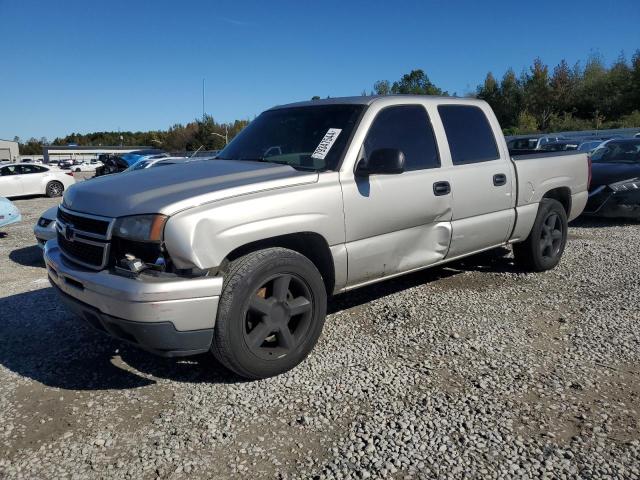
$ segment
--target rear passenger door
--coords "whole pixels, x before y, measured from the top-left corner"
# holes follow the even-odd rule
[[[380,174],[365,176],[356,176],[353,171],[341,172],[341,178],[344,202],[346,245],[348,256],[348,286],[353,286],[398,273],[430,265],[443,259],[448,248],[450,239],[451,197],[448,192],[448,173],[441,168],[436,140],[427,111],[422,104],[388,106],[376,112],[369,127],[356,162],[366,158],[376,149],[391,148],[401,150],[405,156],[405,172],[398,174]],[[445,190],[435,193],[434,184],[447,185]]]
[[[493,128],[500,129],[497,121],[488,107],[484,109],[479,106],[458,104],[440,104],[438,110],[447,139],[453,165],[451,171],[452,211],[452,239],[447,258],[451,258],[499,245],[506,241],[511,231],[515,217],[513,200],[514,190],[513,168],[507,152],[500,148],[493,132]]]

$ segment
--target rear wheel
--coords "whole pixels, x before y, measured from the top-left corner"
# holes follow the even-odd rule
[[[514,256],[516,263],[526,269],[534,271],[545,271],[553,268],[559,263],[567,241],[568,225],[566,213],[561,203],[553,199],[543,199],[540,204],[537,216],[530,234],[525,241],[513,245]]]
[[[62,183],[57,181],[51,181],[46,185],[46,189],[45,192],[48,197],[57,197],[61,196],[64,190],[64,187]]]
[[[228,266],[216,321],[212,352],[222,364],[242,377],[254,379],[270,377],[285,372],[304,360],[316,344],[322,330],[326,313],[326,291],[321,275],[311,261],[297,252],[282,248],[269,248],[248,254],[234,261]]]

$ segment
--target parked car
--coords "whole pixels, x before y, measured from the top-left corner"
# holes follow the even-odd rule
[[[69,169],[73,166],[74,162],[74,160],[72,159],[62,159],[58,161],[58,164],[57,164],[60,169]]]
[[[560,151],[577,150],[580,143],[579,141],[567,140],[563,140],[561,141],[556,141],[547,143],[541,146],[539,150],[548,151]]]
[[[165,152],[159,149],[148,149],[144,150],[133,151],[120,156],[127,164],[127,166],[131,166],[140,160],[147,158],[156,158],[167,157],[170,155]]]
[[[640,138],[634,139],[618,139],[606,141],[592,153],[592,179],[588,202],[584,214],[612,218],[628,218],[640,220]]]
[[[31,195],[46,195],[50,197],[54,197],[61,196],[65,190],[75,183],[75,181],[71,173],[67,173],[40,165],[11,163],[0,167],[0,196],[11,197]]]
[[[66,193],[57,218],[57,239],[46,243],[44,254],[50,278],[65,305],[96,328],[162,356],[178,356],[212,351],[222,364],[244,378],[262,378],[282,373],[300,363],[315,346],[323,327],[328,296],[512,243],[516,263],[526,270],[543,271],[557,266],[567,242],[567,221],[579,216],[586,202],[589,171],[587,153],[555,154],[546,152],[511,159],[496,116],[486,102],[472,98],[403,96],[336,98],[279,106],[262,113],[212,161],[194,162],[189,168],[173,165],[82,182]]]
[[[578,146],[577,150],[580,151],[584,151],[591,152],[593,151],[600,146],[603,142],[603,140],[587,140],[585,141],[581,141]]]
[[[95,172],[95,176],[98,177],[122,172],[129,168],[129,164],[120,157],[115,155],[108,155],[101,158],[102,164],[96,168]]]
[[[563,141],[571,141],[568,138],[560,136],[550,136],[547,135],[543,136],[534,136],[510,138],[507,142],[508,150],[515,153],[520,152],[525,155],[529,151],[540,150],[555,151],[552,149],[545,149],[544,147],[549,144],[554,144]]]
[[[77,163],[70,167],[70,169],[74,172],[94,172],[101,164],[84,161],[80,161],[82,162]]]
[[[4,197],[0,197],[0,227],[7,226],[14,223],[20,222],[22,218],[20,213],[18,209],[11,201]]]
[[[189,157],[162,157],[158,158],[152,158],[144,159],[140,160],[126,169],[125,171],[133,171],[146,169],[151,167],[173,165],[179,163],[183,163],[189,160]]]
[[[58,207],[54,206],[45,211],[39,218],[34,227],[34,234],[36,238],[37,244],[40,248],[44,248],[45,243],[49,240],[54,239],[56,235],[55,221],[58,209]]]

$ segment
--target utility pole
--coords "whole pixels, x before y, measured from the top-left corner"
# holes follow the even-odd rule
[[[205,120],[205,80],[203,77],[202,82],[202,117],[203,123]]]

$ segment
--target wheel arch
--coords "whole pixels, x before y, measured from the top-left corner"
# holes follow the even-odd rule
[[[571,191],[569,187],[558,187],[550,190],[545,193],[542,197],[542,199],[548,198],[549,199],[553,199],[561,203],[568,217],[569,217],[571,210],[572,202]]]
[[[308,258],[316,267],[322,276],[328,294],[332,294],[335,284],[335,267],[332,254],[326,239],[321,235],[315,232],[306,231],[304,232],[290,233],[258,240],[240,246],[235,248],[225,256],[223,265],[249,253],[267,248],[277,247],[286,248],[297,252]]]

